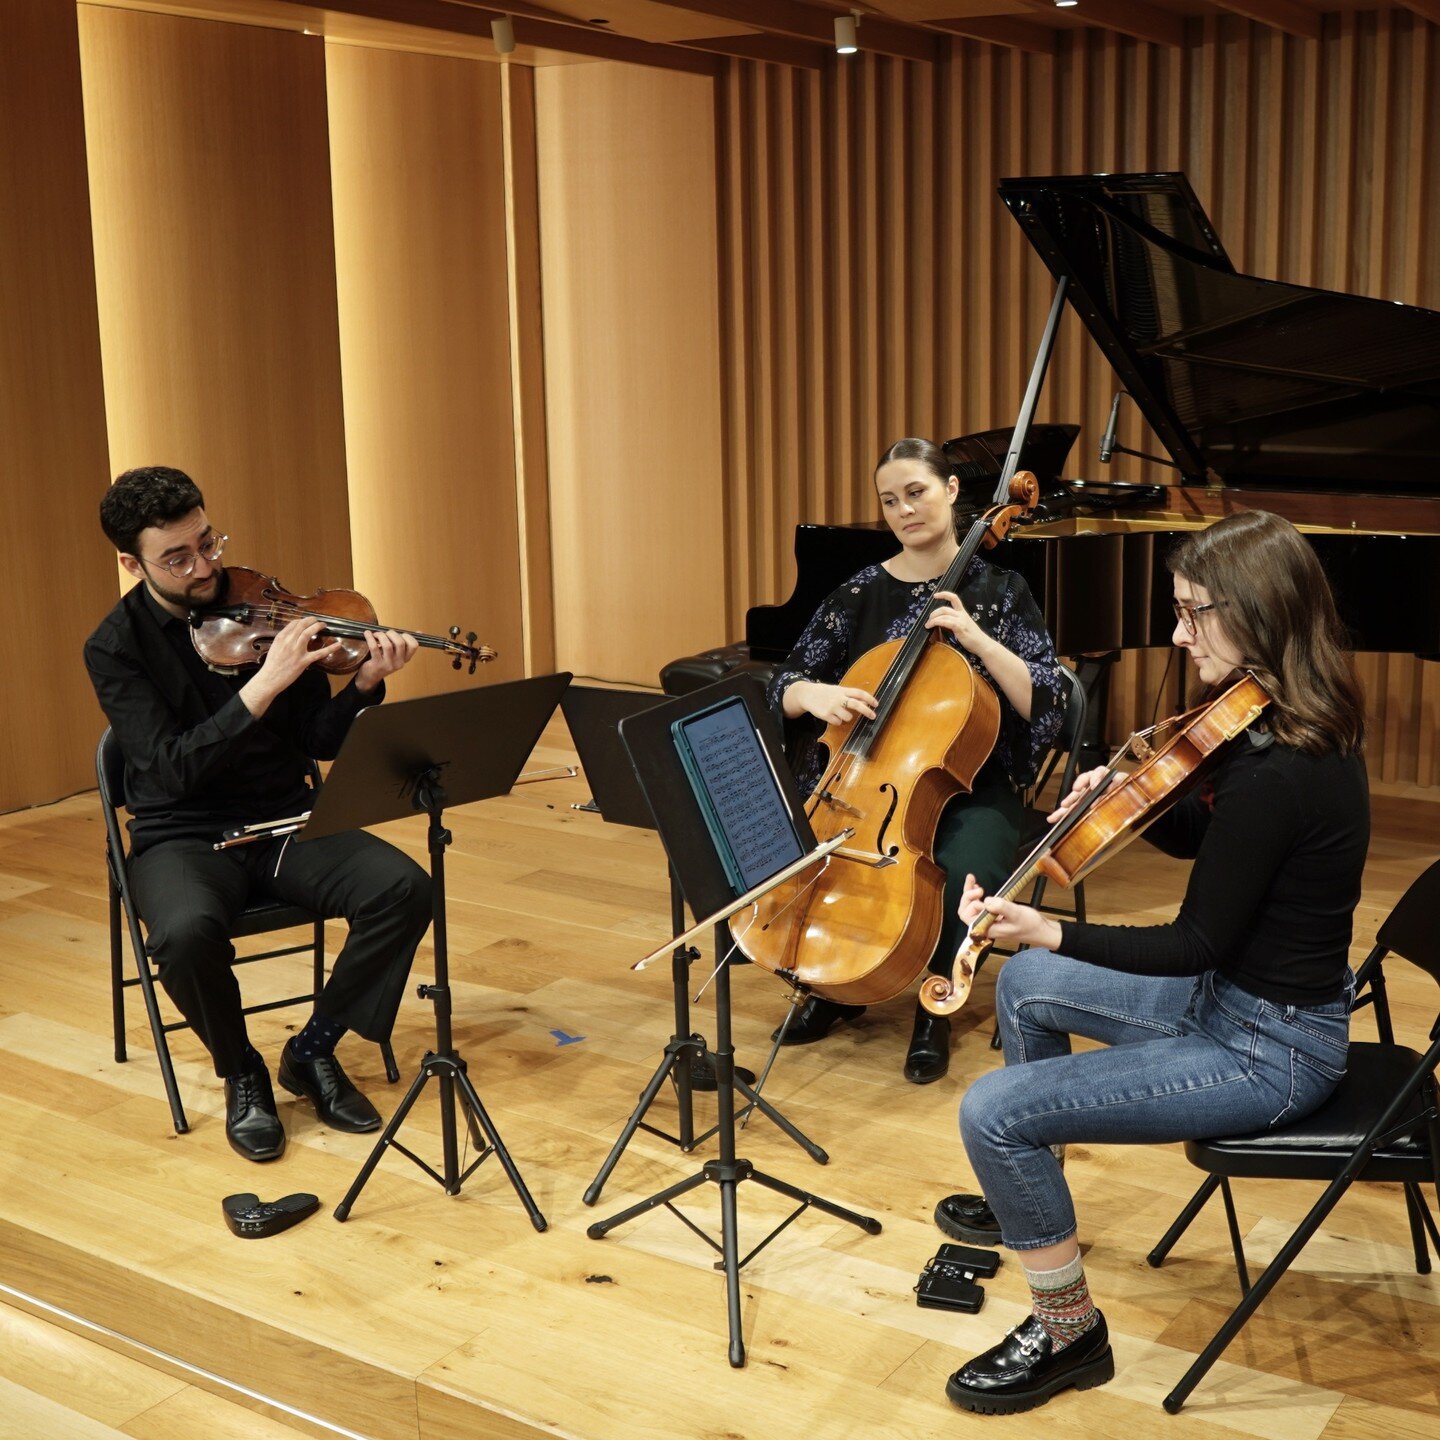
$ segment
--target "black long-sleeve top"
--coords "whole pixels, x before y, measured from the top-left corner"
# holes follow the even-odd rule
[[[307,671],[273,701],[262,718],[255,718],[237,694],[252,671],[229,677],[209,670],[194,650],[187,624],[161,608],[142,583],[126,594],[89,638],[83,650],[87,671],[125,759],[125,792],[134,854],[160,841],[186,837],[219,840],[225,829],[301,813],[314,802],[307,783],[308,759],[334,759],[358,711],[383,699],[383,687],[363,695],[353,683],[332,697],[327,679],[316,670]]]
[[[1340,998],[1369,835],[1368,781],[1361,756],[1308,753],[1246,733],[1223,759],[1211,783],[1185,797],[1146,831],[1146,838],[1172,857],[1194,859],[1184,900],[1174,921],[1167,925],[1134,927],[1062,922],[1061,954],[1130,973],[1163,976],[1195,975],[1214,969],[1253,995],[1282,1005],[1317,1006]]]

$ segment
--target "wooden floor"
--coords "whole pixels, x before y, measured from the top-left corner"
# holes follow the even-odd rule
[[[147,1032],[135,1006],[129,1063],[114,1063],[109,1037],[101,828],[93,795],[0,818],[0,1274],[18,1310],[0,1316],[0,1436],[229,1435],[231,1407],[246,1405],[254,1437],[335,1433],[230,1392],[207,1373],[372,1440],[866,1437],[923,1440],[986,1424],[1013,1434],[1428,1438],[1440,1413],[1440,1280],[1414,1275],[1399,1192],[1372,1186],[1349,1197],[1179,1418],[1165,1417],[1158,1404],[1231,1305],[1236,1289],[1220,1212],[1204,1215],[1162,1271],[1143,1257],[1198,1180],[1176,1147],[1071,1151],[1090,1284],[1109,1319],[1120,1369],[1112,1384],[1009,1422],[961,1416],[943,1396],[946,1375],[1026,1313],[1020,1268],[1008,1259],[974,1318],[918,1309],[910,1287],[941,1238],[930,1219],[937,1198],[970,1182],[954,1119],[963,1084],[993,1065],[989,975],[961,1016],[951,1077],[919,1089],[899,1075],[911,1005],[881,1006],[819,1045],[782,1053],[766,1093],[832,1156],[822,1168],[762,1119],[745,1131],[740,1151],[763,1170],[883,1220],[878,1237],[808,1211],[742,1272],[747,1368],[728,1365],[723,1284],[705,1244],[663,1209],[593,1242],[585,1226],[693,1171],[701,1159],[641,1133],[592,1212],[579,1199],[655,1065],[672,1026],[667,964],[636,975],[627,966],[668,933],[668,898],[658,841],[569,808],[589,793],[583,779],[541,784],[452,815],[450,926],[458,1043],[491,1114],[551,1225],[537,1235],[493,1158],[452,1198],[400,1156],[387,1157],[343,1226],[329,1216],[370,1148],[367,1139],[324,1132],[309,1109],[283,1098],[290,1150],[275,1166],[246,1165],[224,1143],[221,1091],[199,1046],[185,1033],[174,1044],[192,1133],[172,1134]],[[1355,952],[1362,956],[1388,906],[1436,852],[1439,810],[1423,802],[1380,801]],[[1174,913],[1185,868],[1136,845],[1090,883],[1094,917],[1146,921]],[[243,1242],[224,1228],[220,1198],[251,1188],[266,1197],[309,1189],[326,1202],[320,1214],[274,1240]],[[1238,1192],[1250,1255],[1261,1262],[1314,1197],[1313,1188],[1247,1183]],[[786,1002],[774,977],[744,967],[734,974],[739,1059],[757,1067]],[[755,1244],[790,1208],[753,1185],[740,1191],[741,1246]],[[394,1039],[407,1078],[433,1035],[431,1010],[411,996]],[[401,1093],[384,1087],[375,1049],[348,1037],[341,1054],[384,1111]],[[438,1106],[427,1094],[405,1132],[412,1147],[438,1161]],[[1434,990],[1397,973],[1398,1018],[1413,1032]],[[273,1062],[296,1011],[257,1018],[253,1038]],[[718,1234],[717,1194],[706,1185],[681,1206],[696,1223]],[[14,1291],[101,1325],[112,1335],[32,1312]],[[557,723],[536,763],[566,760],[569,741]],[[402,822],[388,836],[423,857],[420,823]],[[245,971],[248,993],[261,993],[281,960]],[[117,1335],[198,1368],[181,1372]],[[675,1105],[667,1086],[655,1114],[671,1124]],[[714,1034],[707,999],[696,1023]]]

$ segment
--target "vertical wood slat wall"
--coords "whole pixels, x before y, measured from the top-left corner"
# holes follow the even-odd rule
[[[875,518],[869,475],[882,447],[904,433],[944,437],[1013,422],[1053,290],[1047,273],[994,193],[1002,176],[1151,169],[1186,170],[1238,269],[1280,280],[1440,307],[1440,30],[1401,10],[1328,15],[1320,41],[1296,38],[1234,17],[1195,20],[1186,50],[1153,46],[1094,29],[1065,32],[1053,57],[958,40],[936,67],[863,54],[816,72],[731,60],[718,86],[728,624],[737,632],[747,606],[783,599],[793,584],[792,535],[797,520],[840,522]],[[1373,654],[1360,659],[1374,720],[1369,764],[1376,780],[1440,785],[1440,664]],[[1097,477],[1096,447],[1118,379],[1073,313],[1066,315],[1037,419],[1083,423],[1067,473]],[[1118,735],[1151,716],[1167,657],[1157,650],[1128,658],[1118,675],[1111,724]],[[1158,445],[1130,406],[1122,407],[1121,443],[1147,450]],[[1112,477],[1163,483],[1165,471],[1117,458]]]

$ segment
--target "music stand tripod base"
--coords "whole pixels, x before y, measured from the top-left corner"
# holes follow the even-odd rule
[[[428,847],[432,878],[432,924],[435,982],[418,986],[419,997],[433,1002],[437,1040],[333,1216],[343,1222],[387,1149],[397,1149],[453,1196],[488,1157],[495,1154],[538,1232],[548,1226],[499,1136],[453,1043],[446,914],[445,852],[454,837],[443,823],[444,807],[509,793],[571,676],[560,674],[364,710],[357,718],[298,841],[424,811],[429,816]],[[398,1133],[431,1078],[438,1082],[444,1171],[438,1171],[397,1139]],[[462,1173],[457,1132],[457,1101],[477,1155]]]
[[[756,1169],[750,1162],[735,1155],[735,1091],[733,1052],[731,1045],[729,966],[721,965],[716,978],[717,1047],[714,1053],[719,1111],[720,1157],[704,1163],[698,1172],[616,1214],[589,1226],[586,1234],[597,1241],[628,1221],[663,1206],[721,1255],[715,1266],[724,1272],[726,1281],[730,1364],[737,1369],[745,1364],[738,1272],[810,1207],[853,1225],[872,1235],[881,1233],[882,1223]],[[796,1208],[743,1256],[738,1253],[738,1184],[748,1180],[796,1202]],[[719,1186],[722,1239],[718,1242],[677,1209],[674,1202],[708,1182]]]

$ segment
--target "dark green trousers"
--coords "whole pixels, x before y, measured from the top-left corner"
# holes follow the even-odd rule
[[[931,972],[949,977],[965,928],[959,917],[958,909],[967,873],[974,874],[988,895],[998,888],[1014,869],[1022,829],[1023,807],[1000,767],[992,761],[979,772],[972,794],[957,796],[945,809],[937,827],[934,858],[945,873],[944,918],[939,941],[928,967]]]

